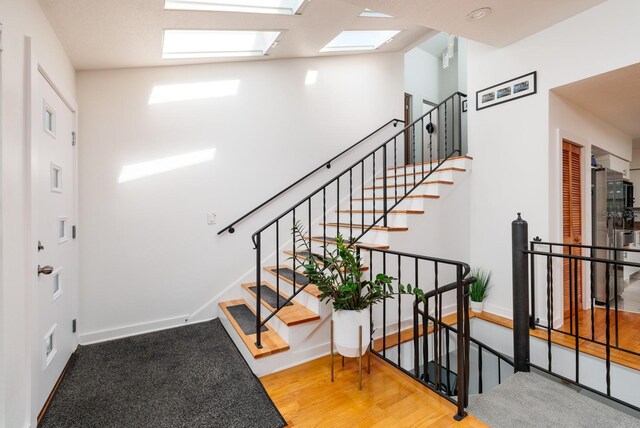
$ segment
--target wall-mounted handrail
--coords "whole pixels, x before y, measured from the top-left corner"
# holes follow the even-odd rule
[[[279,197],[315,173],[324,168],[330,169],[333,162],[351,150],[376,134],[391,124],[396,127],[398,123],[404,123],[404,121],[400,119],[392,119],[387,122],[360,140],[345,149],[330,159],[308,173],[288,186],[246,213],[222,229],[216,234],[220,235],[227,231],[230,233],[235,233],[235,226]]]

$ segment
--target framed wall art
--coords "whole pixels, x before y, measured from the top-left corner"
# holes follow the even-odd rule
[[[537,72],[535,71],[518,77],[489,87],[476,92],[476,110],[479,110],[534,94],[536,94]]]

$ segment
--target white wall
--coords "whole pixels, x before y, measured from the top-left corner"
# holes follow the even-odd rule
[[[640,50],[630,48],[631,41],[640,39],[640,28],[636,22],[640,12],[640,3],[633,0],[610,0],[565,21],[504,48],[498,49],[468,41],[469,127],[469,152],[474,158],[471,209],[471,262],[477,266],[483,266],[493,270],[495,285],[488,299],[488,310],[511,316],[511,247],[510,224],[516,217],[516,212],[522,212],[529,225],[530,235],[555,240],[560,239],[559,232],[550,219],[557,219],[560,213],[552,191],[560,184],[552,181],[551,169],[559,153],[557,141],[549,138],[555,131],[551,129],[549,89],[632,64],[640,61]],[[476,112],[474,94],[478,90],[534,70],[538,70],[538,94]],[[630,157],[630,148],[624,158]]]
[[[2,185],[1,234],[2,238],[1,259],[1,291],[0,295],[2,331],[0,335],[0,361],[2,365],[0,378],[0,426],[12,427],[35,426],[34,415],[30,415],[30,349],[29,340],[31,333],[29,327],[33,313],[30,309],[29,292],[34,272],[27,257],[31,249],[27,240],[29,227],[28,190],[27,173],[30,160],[27,154],[26,118],[28,105],[27,77],[25,46],[29,37],[33,55],[57,83],[68,98],[73,99],[75,91],[75,72],[36,0],[1,0],[0,5],[0,18],[3,25],[2,80]]]
[[[402,118],[403,92],[403,65],[401,53],[358,56],[89,72],[77,73],[80,111],[79,127],[81,272],[81,341],[91,341],[178,324],[252,268],[256,261],[250,238],[253,232],[347,166],[340,161],[282,199],[236,227],[237,233],[217,235],[218,230],[309,171],[392,118]],[[149,105],[148,100],[154,86],[196,82],[239,80],[238,93],[224,97]],[[211,148],[217,149],[213,161],[125,183],[117,182],[122,166]],[[318,70],[318,81],[312,85],[304,85],[308,70]],[[216,211],[218,225],[206,225],[206,212]],[[370,141],[360,151],[371,149],[374,142]],[[385,135],[399,129],[389,127]]]

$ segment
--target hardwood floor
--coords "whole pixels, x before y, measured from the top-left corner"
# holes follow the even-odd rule
[[[470,415],[461,422],[456,422],[453,418],[457,408],[446,400],[372,354],[371,359],[371,374],[363,373],[363,391],[358,391],[358,372],[357,359],[345,359],[345,368],[341,367],[339,355],[335,357],[335,383],[330,381],[330,356],[325,357],[276,373],[262,377],[261,380],[266,390],[290,426],[295,427],[446,427],[486,427],[487,425]],[[362,365],[366,367],[366,358]]]

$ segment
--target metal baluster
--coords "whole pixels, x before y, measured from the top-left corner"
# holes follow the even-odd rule
[[[606,314],[606,378],[606,382],[607,396],[611,396],[610,377],[610,365],[611,361],[610,356],[611,349],[610,344],[610,301],[608,297],[610,294],[610,264],[606,263],[605,287]]]
[[[501,361],[500,357],[497,358],[498,366],[498,384],[501,384]]]
[[[387,163],[387,149],[386,144],[383,148],[383,217],[383,226],[386,227],[388,226],[387,214],[388,210],[387,191],[388,193],[387,184],[388,186]]]
[[[576,382],[579,383],[579,330],[579,303],[578,274],[579,268],[578,263],[578,259],[574,259],[574,277],[575,299],[575,312],[576,316],[575,323],[575,362]]]
[[[570,332],[572,336],[574,333],[574,311],[573,280],[573,270],[571,260],[570,258],[564,261],[568,262],[569,274],[569,301],[570,323]],[[572,247],[569,246],[569,255],[572,255]]]
[[[276,270],[280,266],[279,261],[280,245],[279,247],[279,220],[276,220],[275,227],[276,225]],[[276,294],[277,292],[276,301],[276,309],[279,310],[280,308],[280,286],[279,288],[280,282],[280,276],[276,274]],[[261,288],[261,284],[257,283],[257,288]]]
[[[448,139],[447,135],[448,129],[447,118],[448,120],[447,107],[447,101],[445,101],[444,104],[444,120],[445,124],[444,135],[444,157],[445,159],[448,155],[447,146]],[[439,162],[440,161],[444,158],[439,158]]]
[[[414,364],[415,374],[418,379],[420,378],[419,361],[419,318],[418,313],[419,301],[418,296],[415,296],[414,307],[413,319],[414,337]],[[414,260],[415,267],[414,268],[414,283],[417,288],[418,284],[418,260],[417,256]],[[426,330],[423,330],[423,335],[427,335]]]
[[[591,340],[595,341],[594,303],[595,299],[595,263],[591,260],[590,267],[590,305],[591,327]],[[590,250],[590,256],[593,260],[594,256],[594,250],[592,247]]]
[[[536,303],[535,294],[535,258],[534,254],[530,254],[530,300],[531,298],[530,307],[531,305],[530,328],[535,329],[536,320],[535,313],[536,313],[535,308]],[[530,242],[530,248],[532,252],[534,250],[535,242]]]
[[[261,233],[257,233],[255,242],[256,246],[256,282],[257,286],[256,297],[256,346],[259,350],[262,348],[261,341],[261,287],[260,288],[261,280]]]
[[[326,224],[327,223],[326,216],[326,187],[323,187],[323,257],[327,257],[327,243]]]
[[[292,294],[295,294],[296,290],[296,270],[297,252],[295,238],[292,242],[293,252],[292,265],[293,263],[292,270]],[[296,226],[296,212],[294,207],[292,214],[292,218],[293,226]],[[278,265],[276,268],[279,276],[280,272],[280,268]]]
[[[423,360],[424,380],[428,385],[429,379],[428,365],[429,355],[429,348],[428,341],[429,325],[428,314],[429,312],[428,299],[426,299],[422,309],[424,309],[423,316]]]
[[[445,333],[445,341],[446,357],[445,361],[446,361],[447,384],[446,386],[447,390],[447,394],[450,395],[454,393],[451,389],[451,380],[450,373],[451,375],[450,364],[450,343],[449,345],[450,337],[450,329],[446,326]],[[459,329],[458,334],[461,334]]]
[[[479,394],[483,394],[483,375],[482,370],[483,372],[482,363],[482,346],[478,345],[478,360],[479,380]]]
[[[440,363],[440,346],[439,335],[440,325],[439,306],[439,302],[442,296],[438,292],[438,264],[436,261],[434,264],[435,279],[434,312],[435,317],[434,328],[434,333],[433,337],[434,341],[434,360],[436,368],[435,373],[435,382],[436,390],[440,390],[441,385],[440,382],[440,372],[441,368]]]
[[[547,256],[547,335],[548,357],[548,368],[550,372],[552,369],[552,347],[551,334],[553,322],[552,315],[552,293],[553,273],[552,260],[551,256]]]
[[[388,299],[384,298],[382,302],[383,308],[383,358],[386,357],[386,300]],[[387,275],[386,274],[386,252],[382,252],[383,264],[383,274]]]
[[[372,222],[375,223],[376,200],[376,174],[375,167],[376,151],[373,152],[372,166],[373,188],[373,199]]]
[[[394,202],[397,203],[398,201],[397,176],[397,150],[396,137],[394,137],[394,146],[393,144],[394,150],[394,174],[393,172],[394,178],[394,187],[395,191]]]
[[[617,274],[619,266],[618,264],[614,264],[614,267],[616,274],[614,277],[614,307],[615,313],[614,311],[615,317],[615,343],[617,348],[619,345],[619,335],[618,326],[619,321],[618,302],[618,274]],[[618,250],[614,250],[614,260],[618,261]],[[607,297],[608,300],[608,294]]]
[[[337,204],[336,202],[337,210],[337,216],[336,225],[337,223],[336,231],[336,235],[341,232],[340,231],[339,224],[340,226],[340,179],[342,175],[337,176],[337,191],[336,196]]]
[[[350,215],[350,241],[354,240],[353,239],[353,196],[352,192],[353,184],[353,169],[351,169],[353,168],[349,169],[349,199],[350,209],[349,207]],[[364,230],[364,224],[363,226],[362,224],[363,228]]]
[[[429,152],[430,174],[433,170],[433,152],[432,148],[433,138],[433,133],[429,131]],[[430,111],[429,116],[429,122],[433,127],[432,118],[432,114]]]
[[[365,186],[364,169],[364,160],[362,160],[361,163],[361,223],[364,228],[365,220],[365,207],[364,190]],[[374,179],[374,181],[373,186],[377,185],[376,184]],[[371,257],[372,253],[370,253]]]
[[[401,320],[402,322],[401,313],[401,300],[402,294],[398,292],[398,330],[397,335],[398,353],[397,358],[398,362],[398,366],[401,366],[401,325],[402,327]],[[401,284],[401,257],[402,256],[398,255],[398,289]]]

